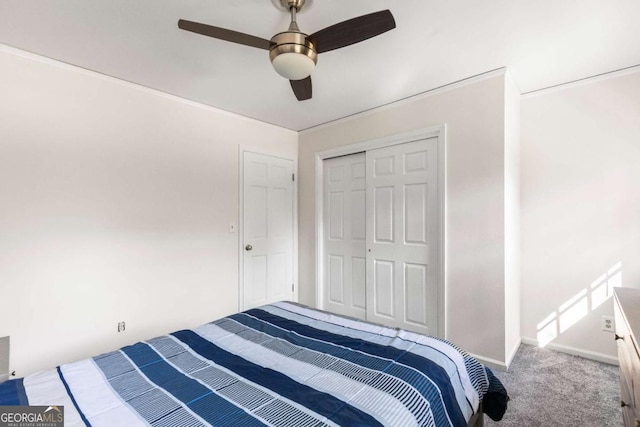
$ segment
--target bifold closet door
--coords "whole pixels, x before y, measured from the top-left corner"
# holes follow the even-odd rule
[[[437,138],[423,140],[367,151],[366,156],[367,244],[367,277],[366,308],[368,320],[422,333],[438,334],[438,296],[439,236],[437,170]]]
[[[350,155],[323,160],[323,234],[324,257],[323,264],[323,300],[325,309],[332,312],[362,319],[366,319],[366,293],[365,289],[366,275],[366,244],[365,171],[365,153],[359,153]]]

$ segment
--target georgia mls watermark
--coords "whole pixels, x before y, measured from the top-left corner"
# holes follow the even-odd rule
[[[0,406],[0,427],[64,427],[64,406]]]

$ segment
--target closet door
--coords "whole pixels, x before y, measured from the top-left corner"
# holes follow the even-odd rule
[[[358,153],[351,155],[328,159],[323,162],[324,192],[323,196],[324,250],[323,275],[324,309],[335,313],[365,319],[366,315],[366,294],[365,290],[366,272],[366,245],[365,170],[365,153]]]
[[[421,333],[438,335],[438,275],[440,238],[437,175],[437,137],[368,151],[366,155],[367,222],[367,320],[381,323]]]

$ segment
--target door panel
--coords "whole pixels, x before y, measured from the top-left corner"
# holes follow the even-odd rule
[[[344,304],[344,297],[343,280],[345,272],[344,269],[344,261],[343,256],[335,255],[331,255],[329,258],[329,301],[338,304]]]
[[[361,241],[364,245],[366,238],[366,208],[365,189],[360,190],[353,190],[351,193],[351,237],[352,241]]]
[[[245,295],[250,296],[250,301],[266,301],[267,297],[267,267],[268,259],[266,255],[259,255],[251,257],[251,276],[249,281],[245,276]]]
[[[426,298],[425,291],[428,285],[427,280],[427,266],[424,265],[405,263],[405,311],[406,321],[422,325],[427,323],[426,311],[423,302]]]
[[[427,233],[426,234],[427,218],[427,183],[422,184],[413,184],[404,186],[404,213],[405,217],[404,222],[404,237],[406,243],[421,245],[426,245]]]
[[[395,321],[395,294],[394,289],[396,285],[395,280],[394,267],[395,263],[392,261],[387,261],[376,259],[374,261],[374,273],[372,287],[374,302],[371,306],[373,307],[373,314],[378,320]],[[370,317],[368,312],[368,318]]]
[[[323,307],[327,310],[340,314],[365,319],[366,297],[365,293],[366,279],[365,246],[366,242],[365,171],[365,158],[363,153],[324,160],[323,165],[324,171],[323,232],[324,255],[323,266]]]
[[[375,241],[380,242],[387,242],[392,243],[394,240],[394,187],[378,187],[374,189],[374,195],[373,200],[375,212],[374,211],[375,225],[374,229],[375,235]]]
[[[363,311],[366,310],[366,259],[363,252],[363,257],[358,257],[354,256],[351,261],[352,273],[352,304],[354,307]]]
[[[243,249],[243,283],[242,308],[247,309],[276,301],[293,299],[293,184],[292,179],[293,161],[254,153],[244,152],[243,157]]]
[[[268,230],[270,238],[282,238],[287,239],[292,236],[292,202],[291,175],[289,175],[289,180],[284,182],[281,187],[272,186],[270,196],[268,203]],[[282,183],[283,179],[278,181]]]
[[[332,191],[329,196],[329,238],[333,240],[341,240],[344,236],[344,193],[341,191]]]
[[[367,319],[418,332],[438,334],[438,294],[439,236],[437,182],[437,137],[368,151],[366,157],[367,217],[369,221],[367,225]]]

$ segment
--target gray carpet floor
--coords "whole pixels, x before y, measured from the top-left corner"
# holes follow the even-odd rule
[[[549,426],[612,427],[623,426],[620,405],[619,376],[618,367],[542,348],[523,344],[520,347],[508,372],[493,371],[504,384],[511,398],[508,409],[502,421],[497,424],[485,416],[485,425],[498,427],[517,426]]]

